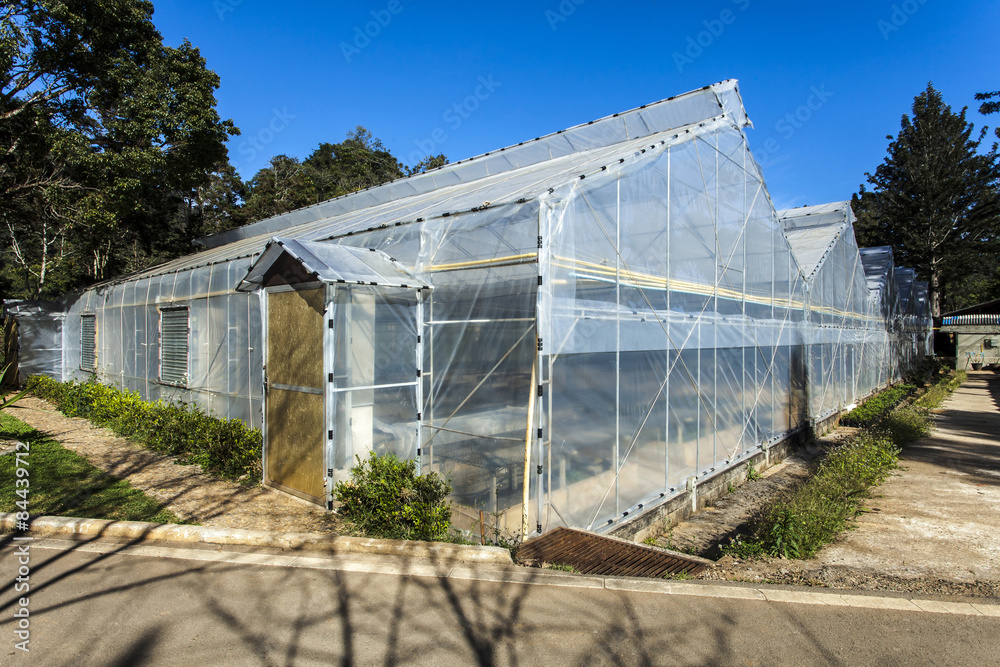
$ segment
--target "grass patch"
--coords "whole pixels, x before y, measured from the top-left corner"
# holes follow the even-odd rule
[[[30,426],[6,414],[0,414],[0,437],[22,441],[29,445],[28,456],[29,484],[26,494],[29,514],[117,520],[144,521],[156,523],[184,523],[174,514],[124,480],[117,479],[90,464],[85,458],[65,448],[57,442],[40,434]],[[9,454],[0,458],[0,512],[16,512],[22,509],[17,503],[24,500],[17,494],[15,463],[15,455]]]
[[[556,563],[552,563],[545,566],[546,569],[570,573],[575,573],[575,570],[572,565]]]
[[[751,521],[748,534],[735,539],[722,549],[725,553],[744,558],[766,555],[794,558],[808,558],[847,527],[847,522],[857,515],[861,502],[869,496],[869,489],[885,480],[896,465],[899,449],[888,435],[863,432],[854,439],[830,451],[819,465],[814,475],[803,484],[765,509]]]

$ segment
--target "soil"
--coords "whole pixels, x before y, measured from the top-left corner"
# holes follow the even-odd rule
[[[785,490],[802,482],[821,453],[856,430],[841,427],[765,473],[762,479],[747,483],[659,537],[656,545],[705,557],[717,562],[698,576],[702,579],[869,590],[925,595],[956,595],[1000,599],[1000,497],[1000,375],[970,372],[968,380],[936,411],[934,431],[926,438],[903,449],[898,470],[865,503],[852,528],[809,560],[783,559],[740,560],[723,554],[720,547],[741,531],[752,516]]]
[[[141,490],[185,521],[205,526],[288,532],[314,532],[337,533],[343,528],[341,520],[333,513],[289,495],[257,485],[251,486],[206,475],[199,466],[180,464],[175,458],[150,451],[104,428],[94,426],[86,419],[66,417],[44,400],[34,397],[26,397],[7,409],[8,413],[89,460],[95,466]]]

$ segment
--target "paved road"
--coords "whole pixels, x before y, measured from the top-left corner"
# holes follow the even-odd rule
[[[699,582],[648,582],[580,577],[501,567],[470,569],[426,562],[357,560],[172,547],[130,547],[99,541],[85,544],[37,539],[30,545],[30,654],[15,649],[17,597],[7,583],[0,597],[0,665],[279,665],[344,664],[701,665],[979,665],[996,664],[1000,652],[1000,606],[911,602],[904,599],[712,586]],[[18,555],[8,536],[0,553],[0,575],[8,583],[17,575]]]

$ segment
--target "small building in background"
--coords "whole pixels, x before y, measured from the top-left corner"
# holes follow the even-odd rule
[[[956,356],[956,368],[963,370],[979,370],[985,368],[1000,370],[1000,299],[989,301],[942,315],[940,331],[945,344],[949,346],[952,352],[946,356]]]

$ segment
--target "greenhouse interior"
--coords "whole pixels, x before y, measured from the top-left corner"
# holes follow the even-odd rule
[[[891,248],[857,248],[849,202],[776,212],[747,141],[748,120],[736,81],[731,80],[199,240],[200,252],[45,303],[9,304],[21,327],[21,371],[67,380],[93,378],[147,398],[194,403],[220,417],[240,419],[263,432],[264,484],[329,507],[333,484],[348,477],[357,457],[393,453],[450,478],[456,526],[469,525],[485,511],[506,529],[535,535],[562,525],[604,532],[662,505],[692,483],[730,469],[800,429],[835,414],[894,381],[931,349],[926,287],[911,270],[895,266]]]

